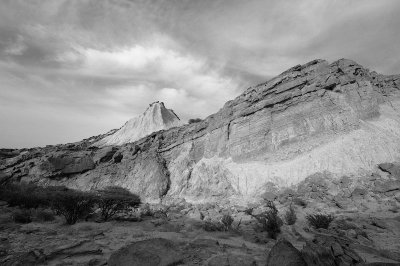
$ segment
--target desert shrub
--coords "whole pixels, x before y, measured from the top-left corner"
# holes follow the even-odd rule
[[[300,206],[304,208],[307,207],[307,202],[304,200],[300,198],[297,197],[293,199],[293,203],[296,205]]]
[[[189,124],[201,122],[203,120],[199,118],[194,118],[196,119],[189,119],[188,122]]]
[[[20,184],[9,184],[1,188],[0,193],[0,199],[5,201],[12,207],[18,206],[18,207],[27,209],[36,208],[40,206],[46,206],[48,201],[46,199],[42,189],[35,185],[22,183]]]
[[[273,239],[276,239],[277,235],[281,232],[281,226],[283,225],[283,221],[281,219],[278,215],[278,210],[277,210],[275,205],[272,201],[268,201],[266,206],[270,209],[269,210],[257,215],[251,214],[257,221],[260,227],[261,231],[265,231],[267,232],[269,237]]]
[[[147,202],[146,204],[142,204],[142,206],[140,208],[140,216],[142,217],[146,217],[146,216],[150,217],[154,214],[150,207],[150,206]]]
[[[67,224],[71,225],[76,223],[79,218],[82,218],[92,212],[94,206],[95,200],[95,196],[91,193],[78,191],[64,188],[65,189],[56,190],[52,192],[52,209],[58,214],[62,215],[66,220]]]
[[[54,213],[48,210],[43,210],[43,209],[41,210],[37,210],[35,214],[35,218],[39,221],[41,221],[46,222],[55,220]]]
[[[286,222],[288,225],[292,225],[296,223],[297,217],[295,211],[292,205],[290,205],[289,210],[287,210],[284,216],[284,218]]]
[[[13,217],[14,222],[18,223],[22,223],[24,224],[32,222],[31,211],[26,209],[21,209],[23,210],[19,210],[15,211],[12,215],[12,219]]]
[[[234,220],[231,215],[227,214],[224,214],[222,218],[221,217],[221,222],[223,226],[223,229],[226,231],[230,230],[232,226],[232,224]]]
[[[135,208],[139,206],[141,202],[139,196],[132,193],[128,190],[120,187],[108,187],[99,191],[97,196],[96,201],[100,210],[102,219],[106,221],[115,216],[117,214],[129,210],[130,207]]]
[[[224,214],[219,221],[215,221],[210,218],[203,219],[203,227],[205,231],[239,231],[240,223],[241,225],[241,219],[237,225],[233,226],[234,220],[230,214]]]
[[[330,214],[327,214],[317,213],[315,214],[308,214],[306,217],[307,222],[308,220],[309,225],[315,227],[316,229],[320,228],[327,229],[332,221],[334,220],[334,216]]]

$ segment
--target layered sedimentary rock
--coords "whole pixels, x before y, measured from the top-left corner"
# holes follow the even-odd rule
[[[149,105],[149,106],[143,114],[133,118],[128,121],[119,129],[114,133],[102,139],[93,145],[98,146],[120,145],[136,141],[154,132],[161,130],[168,129],[172,127],[180,126],[182,123],[177,115],[171,110],[166,108],[163,102],[155,102]]]
[[[400,76],[387,76],[371,72],[351,60],[342,59],[330,64],[323,60],[315,60],[304,65],[295,66],[265,83],[249,88],[235,99],[226,103],[221,110],[200,122],[156,132],[135,142],[113,147],[96,148],[96,143],[107,143],[101,135],[78,143],[37,149],[22,150],[17,157],[2,159],[0,167],[0,178],[5,182],[18,179],[37,182],[44,185],[63,184],[84,190],[113,185],[123,186],[149,200],[156,200],[167,197],[182,198],[192,202],[224,198],[246,200],[258,197],[273,184],[279,187],[295,186],[309,176],[319,172],[329,172],[335,177],[358,175],[371,172],[379,163],[400,161]],[[73,153],[74,160],[68,161],[73,172],[54,169],[53,176],[46,167],[50,157],[59,156],[59,153]],[[86,159],[77,160],[78,153],[83,158],[92,157],[94,165],[92,170]]]

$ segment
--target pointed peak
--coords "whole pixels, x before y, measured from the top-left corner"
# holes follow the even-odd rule
[[[165,107],[164,103],[159,101],[156,101],[151,103],[150,102],[149,107],[156,106],[161,106],[165,108]]]
[[[176,126],[180,126],[182,123],[177,115],[172,110],[165,107],[164,103],[159,101],[155,101],[148,106],[144,113],[138,116],[132,118],[125,123],[120,129],[99,141],[94,145],[96,146],[119,145],[135,141],[156,131],[168,129]]]

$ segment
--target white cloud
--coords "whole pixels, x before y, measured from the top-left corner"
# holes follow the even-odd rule
[[[165,101],[168,107],[172,108],[186,118],[197,116],[204,117],[218,110],[226,101],[231,99],[238,93],[239,81],[221,74],[223,69],[210,65],[205,59],[188,54],[184,54],[170,47],[135,45],[131,47],[110,51],[103,51],[91,49],[83,49],[79,52],[83,55],[80,73],[81,72],[91,75],[109,76],[134,79],[133,84],[127,84],[120,87],[111,87],[107,90],[113,93],[115,98],[122,92],[127,95],[133,94],[140,95],[140,99]]]

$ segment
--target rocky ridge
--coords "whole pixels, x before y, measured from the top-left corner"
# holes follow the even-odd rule
[[[257,198],[274,186],[280,189],[298,185],[308,177],[316,173],[328,173],[335,181],[344,176],[367,176],[376,171],[379,163],[400,161],[400,76],[387,76],[372,72],[351,60],[342,59],[332,63],[322,60],[316,60],[292,68],[265,83],[249,88],[234,100],[227,102],[221,110],[200,122],[155,132],[135,142],[116,146],[97,147],[93,145],[111,137],[95,136],[77,143],[40,148],[19,150],[16,156],[11,156],[9,151],[3,153],[8,155],[0,161],[0,179],[2,183],[13,181],[32,181],[44,185],[65,185],[84,190],[99,188],[111,185],[126,187],[149,201],[172,198],[183,198],[188,201],[197,202],[226,198],[243,202]]]

